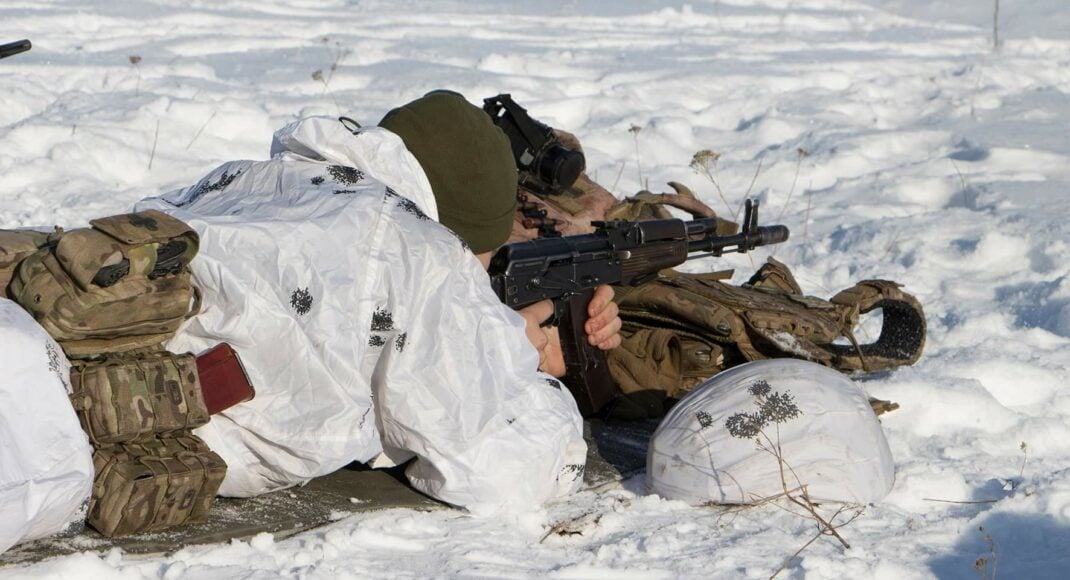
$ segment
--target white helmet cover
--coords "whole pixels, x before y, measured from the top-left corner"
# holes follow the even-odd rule
[[[894,465],[890,449],[865,393],[844,375],[814,363],[790,358],[750,362],[716,375],[683,398],[662,421],[648,446],[647,485],[652,492],[664,497],[695,503],[749,504],[784,492],[779,463],[773,454],[759,447],[759,442],[769,449],[778,443],[785,463],[785,481],[789,491],[805,485],[810,498],[816,502],[870,503],[882,499],[890,490],[894,481]]]

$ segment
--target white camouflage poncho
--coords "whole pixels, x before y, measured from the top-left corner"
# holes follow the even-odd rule
[[[229,464],[221,495],[250,496],[297,484],[331,472],[354,460],[389,466],[416,457],[405,471],[414,487],[447,503],[467,507],[528,506],[574,491],[581,483],[586,454],[581,420],[573,399],[557,380],[537,372],[538,354],[525,337],[523,319],[499,303],[479,262],[457,237],[435,221],[437,211],[427,178],[398,136],[377,127],[352,134],[332,118],[309,118],[277,131],[269,162],[236,161],[222,165],[192,187],[138,203],[138,210],[157,208],[188,222],[201,235],[201,251],[191,266],[203,296],[203,308],[168,345],[169,350],[199,352],[226,340],[240,353],[257,391],[255,399],[227,410],[196,432]]]
[[[34,319],[15,302],[0,297],[0,421],[0,554],[15,544],[61,532],[71,523],[84,518],[84,504],[89,498],[93,480],[92,448],[68,399],[70,392],[70,364],[59,346]]]

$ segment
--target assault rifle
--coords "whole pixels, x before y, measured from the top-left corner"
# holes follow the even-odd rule
[[[609,374],[604,354],[587,342],[584,324],[588,318],[588,307],[596,287],[603,284],[635,286],[656,278],[661,270],[676,266],[690,259],[736,252],[743,253],[760,246],[783,242],[789,238],[789,229],[784,225],[758,226],[758,201],[747,200],[742,229],[736,235],[716,236],[717,219],[706,218],[689,221],[670,219],[631,222],[620,220],[591,223],[597,230],[590,234],[539,239],[505,245],[492,256],[488,271],[495,291],[503,303],[517,310],[544,299],[554,300],[554,315],[542,325],[558,325],[566,369],[564,382],[573,395],[584,417],[595,414],[616,397],[616,388]]]
[[[0,59],[15,55],[29,50],[32,46],[30,41],[24,39],[16,42],[0,45]]]

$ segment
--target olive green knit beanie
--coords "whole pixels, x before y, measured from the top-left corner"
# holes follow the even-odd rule
[[[496,249],[506,241],[511,231],[516,205],[517,171],[509,140],[484,111],[466,101],[462,95],[449,91],[435,91],[391,111],[379,122],[379,126],[398,135],[423,168],[430,182],[437,204],[440,222],[461,237],[476,254]]]

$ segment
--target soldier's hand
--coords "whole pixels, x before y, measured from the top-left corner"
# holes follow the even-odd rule
[[[622,339],[619,332],[623,323],[619,317],[619,307],[613,302],[614,292],[611,286],[605,285],[597,287],[588,308],[589,318],[584,328],[590,344],[602,350],[609,350],[620,345]]]
[[[554,309],[552,301],[548,300],[543,300],[516,311],[525,319],[526,325],[525,331],[529,340],[539,353],[540,361],[538,369],[555,377],[564,377],[566,369],[557,326],[539,326],[553,315]]]

